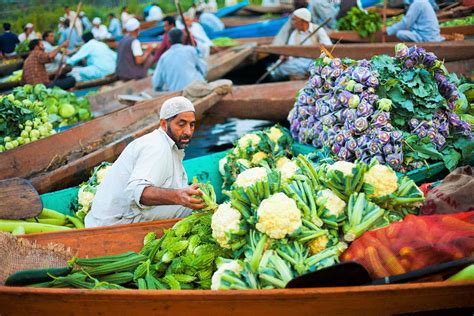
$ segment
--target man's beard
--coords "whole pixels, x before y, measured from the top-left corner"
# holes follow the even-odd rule
[[[179,149],[184,149],[190,144],[191,138],[190,136],[184,135],[179,138],[175,136],[171,129],[170,125],[167,126],[167,130],[166,132],[169,137],[174,141],[178,148]],[[184,140],[189,140],[189,142],[181,142]]]

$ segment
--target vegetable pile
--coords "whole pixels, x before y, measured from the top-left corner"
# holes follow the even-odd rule
[[[440,23],[440,26],[443,27],[457,26],[468,25],[473,25],[474,23],[474,15],[473,15],[462,18],[456,19],[455,19],[447,21]]]
[[[382,25],[382,19],[379,13],[373,12],[367,12],[358,8],[357,6],[354,6],[345,16],[337,21],[337,29],[341,31],[350,31],[352,30],[357,32],[361,38],[365,38],[370,36],[381,29]]]
[[[15,50],[15,52],[19,55],[23,54],[28,53],[30,52],[29,45],[30,40],[26,40],[16,45]]]
[[[14,71],[10,76],[8,76],[4,82],[11,82],[20,81],[22,79],[23,71],[22,69]]]
[[[234,39],[226,37],[219,37],[212,40],[214,46],[236,46],[240,44],[240,42]]]
[[[310,78],[306,86],[300,90],[296,103],[289,115],[292,136],[300,142],[319,147],[327,146],[340,160],[351,161],[359,160],[368,163],[375,157],[381,164],[387,164],[397,171],[404,172],[422,167],[428,161],[443,161],[449,170],[454,169],[460,161],[470,159],[473,145],[471,127],[467,122],[463,121],[454,112],[455,107],[462,106],[466,101],[455,85],[455,78],[449,75],[443,65],[434,54],[425,52],[422,48],[413,47],[409,48],[402,44],[397,44],[395,57],[375,56],[371,61],[331,58],[323,56],[315,61],[310,68]]]
[[[91,119],[90,104],[88,100],[84,98],[78,98],[73,94],[56,87],[51,89],[47,88],[43,84],[33,85],[25,85],[21,87],[15,88],[11,94],[0,96],[0,152],[12,149],[48,136],[54,133],[53,128],[62,127]]]
[[[390,167],[380,165],[375,159],[369,164],[361,162],[354,163],[344,162],[313,164],[306,156],[300,155],[295,158],[280,157],[275,166],[264,165],[237,171],[229,190],[224,192],[228,200],[216,205],[214,190],[210,184],[199,184],[207,207],[180,221],[158,238],[154,232],[145,236],[144,245],[140,253],[129,252],[114,256],[74,259],[77,268],[68,276],[55,278],[49,282],[33,285],[39,287],[115,288],[162,289],[244,289],[283,288],[289,280],[299,275],[337,263],[341,254],[353,240],[369,230],[380,227],[401,219],[407,214],[412,214],[423,200],[422,193],[411,179],[398,177]],[[236,142],[235,149],[252,143],[248,134]],[[279,127],[273,127],[285,135],[285,131]]]

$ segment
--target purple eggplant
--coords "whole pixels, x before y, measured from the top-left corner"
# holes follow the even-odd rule
[[[385,126],[389,121],[390,120],[390,116],[389,112],[385,112],[381,111],[383,112],[378,112],[374,117],[372,122],[373,126],[379,128]]]
[[[403,162],[403,156],[400,152],[399,154],[393,154],[387,155],[385,159],[386,161],[389,165],[391,167],[394,169],[398,169],[401,165]]]
[[[368,80],[371,74],[368,68],[360,66],[355,68],[352,74],[352,79],[359,83],[365,84],[367,80]]]
[[[368,123],[367,119],[364,117],[360,117],[356,119],[354,123],[355,129],[355,131],[359,134],[363,133],[368,127],[369,124]]]
[[[390,140],[390,135],[389,133],[384,131],[379,131],[377,135],[377,139],[383,144],[387,144]]]
[[[355,150],[358,146],[357,141],[353,138],[351,138],[346,141],[345,146],[350,152],[354,152]]]
[[[358,116],[362,116],[366,117],[372,114],[374,111],[373,107],[365,100],[362,100],[360,104],[358,105],[357,110],[356,112]]]

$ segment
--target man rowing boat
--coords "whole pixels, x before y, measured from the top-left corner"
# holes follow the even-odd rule
[[[183,166],[184,150],[189,144],[193,134],[196,122],[194,105],[189,100],[183,97],[174,97],[164,102],[160,112],[160,128],[135,140],[128,145],[108,172],[98,188],[90,210],[85,219],[86,227],[106,226],[188,216],[192,209],[200,209],[204,207],[203,201],[198,197],[201,193],[195,185],[188,186],[187,176]]]

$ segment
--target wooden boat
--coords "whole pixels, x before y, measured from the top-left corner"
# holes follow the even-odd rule
[[[283,17],[281,18],[273,19],[255,23],[233,27],[227,28],[221,31],[208,34],[211,39],[222,37],[228,37],[237,39],[240,38],[247,38],[264,37],[275,36],[288,19],[288,17]]]
[[[334,56],[343,57],[347,57],[355,59],[369,59],[375,55],[384,54],[393,55],[395,43],[377,43],[375,44],[339,44],[332,46],[325,46]],[[474,41],[454,41],[452,42],[428,43],[418,43],[417,46],[425,48],[426,50],[434,53],[438,58],[443,59],[447,62],[470,59],[474,58]],[[267,53],[312,58],[317,58],[321,55],[320,46],[261,46],[256,48],[256,52]]]
[[[5,63],[0,64],[0,77],[3,77],[11,75],[13,72],[17,70],[22,68],[23,62],[24,62],[23,59],[18,59],[13,62]]]
[[[281,4],[283,5],[275,6],[269,6],[253,5],[249,5],[242,9],[244,10],[254,14],[269,14],[267,13],[274,14],[290,13],[294,11],[294,6],[289,4]]]
[[[224,24],[226,28],[239,26],[262,22],[269,19],[268,18],[263,18],[260,16],[231,16],[229,17],[225,17],[221,19]]]

